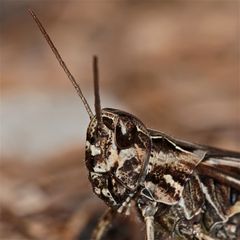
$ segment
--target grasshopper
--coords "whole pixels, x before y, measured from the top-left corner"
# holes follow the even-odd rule
[[[86,140],[86,154],[85,161],[93,191],[98,197],[104,201],[109,208],[97,225],[92,235],[92,240],[101,240],[109,227],[115,215],[119,213],[129,215],[132,202],[146,227],[146,240],[168,239],[223,240],[227,239],[234,240],[240,239],[240,153],[228,151],[178,140],[158,131],[147,128],[136,116],[120,110],[111,108],[101,108],[99,92],[98,67],[98,60],[95,55],[93,59],[95,104],[95,116],[93,113],[79,86],[67,67],[43,26],[33,11],[29,11],[48,43],[60,64],[75,88],[82,101],[90,119]]]

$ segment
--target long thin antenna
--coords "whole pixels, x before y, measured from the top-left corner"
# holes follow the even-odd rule
[[[46,31],[38,18],[33,10],[29,9],[29,12],[38,26],[43,35],[53,52],[56,58],[66,74],[69,79],[73,85],[82,101],[88,114],[91,120],[94,116],[90,108],[88,103],[81,90],[80,87],[73,76],[70,72],[65,63],[62,59],[57,49],[53,43],[51,39]]]
[[[98,124],[98,125],[101,130],[102,125],[102,121],[101,106],[100,100],[99,87],[99,77],[98,64],[98,60],[97,56],[94,55],[93,58],[93,69],[94,85],[94,89],[95,103],[95,107],[96,117]]]

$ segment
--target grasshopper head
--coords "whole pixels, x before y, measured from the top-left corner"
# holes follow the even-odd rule
[[[69,70],[45,29],[36,15],[31,9],[29,11],[57,59],[82,101],[91,121],[87,131],[86,154],[86,165],[89,171],[89,178],[92,184],[94,192],[110,206],[118,206],[126,200],[130,193],[134,193],[137,188],[143,181],[146,174],[146,170],[149,158],[151,146],[151,142],[149,134],[146,128],[136,117],[124,112],[112,109],[105,109],[101,110],[99,91],[98,70],[98,60],[97,56],[93,56],[94,89],[95,101],[95,117],[76,80]]]
[[[99,130],[97,118],[95,117],[92,119],[88,127],[86,145],[86,165],[89,171],[89,178],[93,187],[93,191],[111,207],[118,206],[125,201],[129,194],[134,192],[141,183],[146,174],[147,166],[151,148],[151,142],[149,134],[142,122],[132,115],[122,111],[107,108],[102,110],[102,126]]]

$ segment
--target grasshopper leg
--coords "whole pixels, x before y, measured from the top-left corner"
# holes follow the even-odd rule
[[[154,217],[152,216],[148,216],[143,220],[145,220],[146,228],[146,239],[149,240],[154,240]]]
[[[117,212],[111,209],[108,209],[100,219],[92,234],[91,239],[92,240],[101,240],[106,232],[109,228],[113,220],[113,219]]]

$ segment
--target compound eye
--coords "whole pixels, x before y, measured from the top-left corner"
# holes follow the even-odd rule
[[[133,121],[126,117],[120,117],[118,121],[116,127],[116,142],[117,146],[121,149],[125,149],[131,147],[135,142],[135,141],[137,134],[137,130],[136,126]]]

